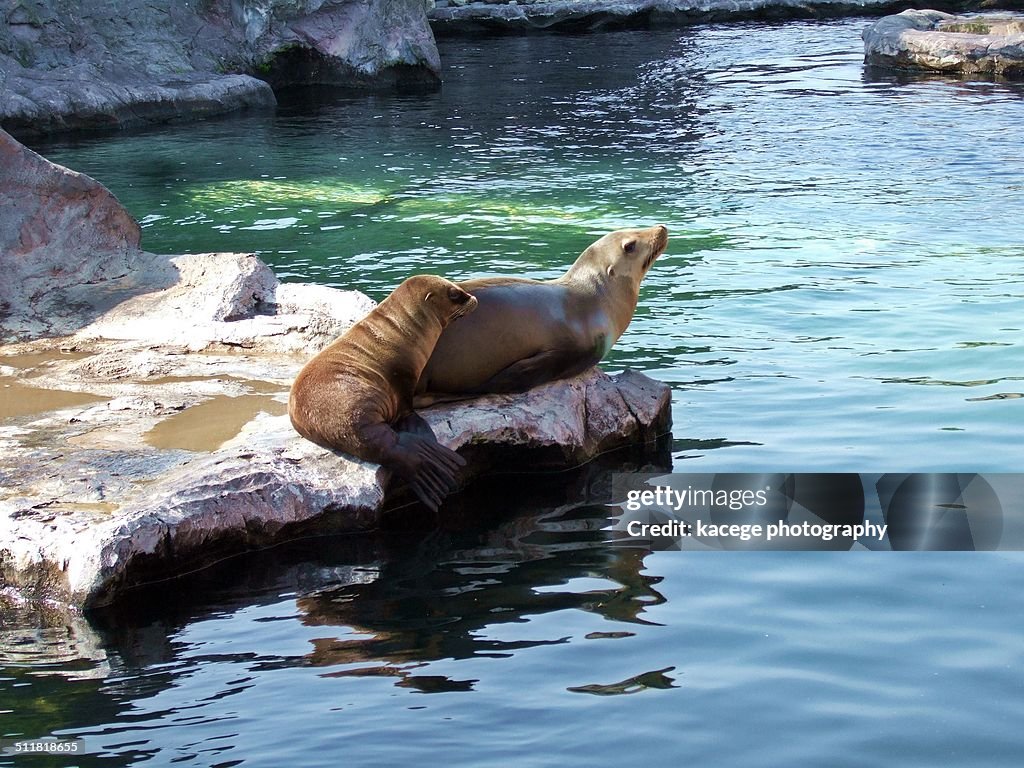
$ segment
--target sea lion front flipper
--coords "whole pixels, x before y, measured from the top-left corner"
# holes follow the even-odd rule
[[[462,467],[466,467],[466,461],[449,447],[440,444],[437,440],[437,436],[423,417],[414,411],[395,422],[394,428],[400,437],[402,433],[410,433],[421,436],[424,441],[420,444],[420,448],[430,459],[448,469],[454,474]]]
[[[481,393],[499,393],[522,392],[540,384],[572,376],[585,370],[598,361],[589,358],[581,357],[578,350],[570,349],[551,349],[520,360],[508,366],[478,386],[473,389]]]
[[[411,412],[394,424],[394,428],[399,434],[410,433],[423,437],[425,441],[421,446],[431,457],[448,468],[454,473],[461,467],[466,466],[466,460],[457,453],[439,443],[428,422],[415,412]]]
[[[457,488],[456,475],[458,462],[465,463],[464,459],[448,449],[436,443],[434,438],[411,432],[400,432],[394,451],[395,457],[392,467],[398,475],[408,482],[417,496],[432,511],[436,511],[444,497]]]
[[[395,423],[397,442],[394,449],[394,468],[399,475],[408,482],[417,496],[431,511],[436,511],[442,500],[458,486],[456,476],[459,468],[466,465],[465,458],[437,442],[436,437],[428,423],[413,411]]]

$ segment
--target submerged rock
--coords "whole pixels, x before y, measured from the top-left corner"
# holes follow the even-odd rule
[[[272,88],[300,84],[387,88],[404,82],[437,86],[441,66],[422,0],[213,0],[201,3],[183,3],[172,0],[120,0],[103,3],[66,3],[42,0],[31,3],[8,3],[0,8],[0,125],[23,134],[69,129],[99,128],[200,117],[242,109],[273,107],[276,102]]]
[[[864,31],[865,63],[874,66],[896,69],[951,73],[995,75],[1010,78],[1024,77],[1024,15],[992,14],[953,15],[933,10],[910,10],[879,20]]]
[[[327,451],[297,436],[285,415],[289,384],[304,362],[372,308],[373,302],[358,292],[281,282],[253,255],[209,254],[169,257],[139,251],[137,225],[106,190],[90,179],[48,163],[4,136],[5,165],[0,169],[0,199],[24,198],[5,210],[0,273],[28,276],[5,284],[8,311],[2,319],[0,351],[0,603],[44,602],[77,606],[110,601],[135,584],[201,567],[228,553],[284,540],[300,530],[359,530],[375,526],[386,509],[411,500],[380,467]],[[578,377],[515,395],[489,396],[420,411],[442,442],[467,457],[463,482],[492,469],[566,469],[620,446],[649,450],[670,425],[670,388],[631,371],[611,377],[593,368]],[[23,238],[48,211],[81,205],[76,218],[55,217],[44,238]],[[32,302],[43,295],[56,297],[40,307]]]

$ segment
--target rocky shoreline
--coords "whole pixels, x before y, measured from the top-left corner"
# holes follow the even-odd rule
[[[54,0],[9,3],[0,8],[0,127],[20,136],[71,130],[105,129],[207,117],[246,109],[271,109],[277,104],[274,90],[298,85],[326,85],[356,88],[437,87],[440,81],[440,61],[422,0],[215,0],[185,4],[174,0],[118,0],[102,3],[64,3]]]
[[[20,137],[67,131],[114,129],[204,118],[244,110],[274,110],[280,90],[311,85],[364,89],[435,89],[441,85],[442,67],[434,36],[567,32],[766,19],[823,18],[857,15],[876,16],[898,12],[912,5],[905,0],[365,0],[217,0],[193,5],[164,0],[128,0],[81,6],[42,0],[34,4],[14,3],[0,9],[0,126]],[[1021,7],[1019,0],[940,0],[928,5],[939,12]]]
[[[199,568],[229,553],[270,545],[309,531],[360,531],[376,527],[387,508],[416,503],[382,468],[322,449],[296,435],[285,414],[289,385],[302,363],[374,306],[362,293],[304,284],[282,284],[256,256],[242,254],[154,255],[140,249],[138,226],[108,191],[90,178],[51,164],[0,130],[0,269],[7,277],[0,294],[0,609],[37,604],[78,608],[109,602],[133,586]],[[611,377],[593,368],[578,377],[512,396],[492,396],[422,410],[441,442],[467,458],[463,483],[495,469],[570,469],[618,447],[652,455],[670,426],[670,389],[633,371]]]
[[[913,5],[905,0],[437,0],[427,15],[435,35],[477,36],[483,34],[517,34],[535,32],[586,32],[606,29],[783,19],[820,19],[850,16],[878,16],[901,11]],[[998,7],[1011,8],[1020,4],[1012,0],[938,0],[928,5],[939,10],[978,10]]]
[[[884,17],[863,32],[866,65],[888,69],[963,75],[978,75],[1017,79],[1024,77],[1024,15],[1000,13],[958,16],[933,10],[909,10],[896,15]]]

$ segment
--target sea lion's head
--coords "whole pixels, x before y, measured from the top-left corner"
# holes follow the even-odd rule
[[[600,308],[610,316],[614,325],[613,333],[604,340],[607,348],[625,331],[631,320],[637,304],[642,280],[655,261],[664,251],[668,242],[668,231],[664,224],[645,229],[625,229],[612,232],[599,239],[584,251],[560,281],[575,286],[585,294],[591,294],[599,298]]]
[[[668,242],[668,231],[664,224],[645,229],[627,229],[614,231],[602,237],[586,249],[581,255],[570,271],[578,273],[586,272],[600,274],[602,279],[624,278],[629,280],[637,291],[642,280],[655,261],[664,251]]]
[[[478,303],[477,299],[454,283],[438,276],[430,275],[418,275],[406,280],[404,284],[408,289],[414,300],[421,302],[440,323],[443,327],[474,310]]]

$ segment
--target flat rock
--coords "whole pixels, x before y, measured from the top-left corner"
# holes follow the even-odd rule
[[[320,448],[296,435],[285,415],[289,384],[303,363],[375,306],[364,294],[318,286],[280,283],[267,266],[250,254],[153,255],[138,249],[138,227],[105,189],[92,180],[48,163],[4,136],[5,163],[0,172],[0,199],[22,198],[5,210],[0,273],[23,276],[5,284],[4,343],[0,343],[0,604],[78,607],[111,601],[132,585],[198,568],[226,554],[290,538],[298,530],[362,530],[376,526],[386,507],[414,501],[381,467]],[[596,369],[517,395],[490,396],[421,410],[441,442],[467,457],[462,482],[495,468],[566,469],[621,446],[649,450],[670,427],[670,389],[632,371],[612,378]],[[57,296],[41,310],[34,301]],[[64,208],[75,206],[79,214],[64,216]]]
[[[864,31],[865,63],[874,66],[895,69],[946,73],[979,74],[1012,78],[1024,77],[1024,16],[1003,13],[954,15],[933,10],[909,10],[879,20]]]

